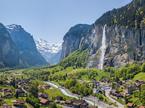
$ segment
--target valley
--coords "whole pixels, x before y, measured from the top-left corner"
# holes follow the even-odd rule
[[[62,33],[56,33],[58,25],[63,22],[51,24],[49,32],[54,32],[54,37],[53,35],[46,39],[36,39],[37,35],[43,34],[46,38],[47,24],[45,22],[41,23],[46,18],[46,12],[42,12],[44,19],[39,15],[40,20],[34,23],[39,25],[29,25],[29,27],[22,23],[26,29],[25,29],[20,25],[16,24],[6,25],[0,22],[0,108],[145,108],[145,0],[132,0],[127,4],[119,8],[108,11],[105,13],[95,21],[90,24],[78,24],[70,28],[63,36],[63,42],[54,43],[50,40],[55,38]],[[33,30],[37,33],[35,37],[27,31]],[[64,24],[67,20],[62,24],[62,29],[69,27]],[[49,18],[55,20],[57,18]],[[32,26],[37,30],[32,29]],[[63,15],[68,17],[70,15]],[[75,22],[73,20],[70,24]],[[41,11],[43,10],[39,9],[37,10]],[[52,17],[51,13],[49,13]],[[33,18],[34,22],[35,18]]]

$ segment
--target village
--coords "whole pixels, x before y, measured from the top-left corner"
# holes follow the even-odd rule
[[[69,108],[92,108],[94,107],[92,106],[91,106],[84,100],[80,98],[80,99],[71,98],[64,95],[59,90],[55,89],[48,84],[44,83],[39,83],[35,89],[35,91],[33,87],[31,79],[14,79],[10,81],[1,81],[0,92],[0,108],[49,108],[47,107],[51,105],[55,108],[59,107]],[[131,103],[128,98],[135,92],[141,90],[141,86],[145,84],[145,82],[137,80],[134,82],[127,80],[129,81],[121,81],[117,83],[111,83],[105,80],[105,81],[100,82],[98,81],[93,81],[94,85],[93,94],[102,93],[107,96],[107,91],[109,91],[108,94],[108,96],[112,98],[118,102],[122,104],[127,108],[145,108],[144,106],[136,106],[136,104],[135,103]],[[32,96],[29,95],[33,95],[32,98],[28,98]],[[96,106],[93,108],[98,108]],[[33,101],[33,97],[35,101]]]
[[[50,99],[49,96],[49,94],[45,93],[42,92],[42,91],[50,89],[54,89],[52,87],[46,84],[42,84],[38,86],[38,88],[37,99],[39,100],[38,105],[39,106],[35,106],[36,102],[32,102],[34,101],[32,100],[27,99],[30,93],[30,87],[29,85],[31,80],[29,79],[24,79],[22,80],[17,80],[10,82],[7,81],[2,83],[2,86],[0,86],[0,108],[35,108],[40,107],[44,108],[48,108],[48,107],[51,103],[55,103],[52,108],[54,107],[54,108],[59,106],[60,108],[66,106],[64,107],[77,108],[88,108],[89,106],[87,102],[83,100],[78,100],[71,98],[67,97],[67,101],[63,96],[56,96]],[[56,92],[54,91],[53,91],[54,93]]]

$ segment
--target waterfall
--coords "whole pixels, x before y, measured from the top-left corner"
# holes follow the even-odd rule
[[[104,25],[103,30],[102,41],[100,49],[101,50],[101,54],[99,62],[99,69],[103,69],[104,61],[106,49],[106,25]]]

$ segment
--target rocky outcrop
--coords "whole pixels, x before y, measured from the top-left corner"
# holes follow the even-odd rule
[[[144,9],[143,11],[142,9],[144,8],[145,4],[144,0],[133,0],[131,3],[126,6],[122,7],[123,8],[113,10],[106,13],[96,21],[93,25],[88,26],[80,25],[83,26],[78,29],[77,29],[79,25],[75,26],[65,35],[62,50],[62,58],[66,57],[71,53],[76,50],[81,50],[88,49],[89,51],[89,57],[87,63],[87,67],[99,67],[100,63],[101,51],[102,42],[103,30],[105,24],[106,26],[105,32],[106,40],[106,49],[104,57],[104,66],[109,66],[118,67],[129,63],[138,62],[144,62],[145,60],[145,30],[143,22],[142,22],[144,19],[143,15],[145,15]],[[135,19],[131,19],[134,18],[130,16],[134,15],[134,13],[129,14],[129,10],[131,10],[134,12],[138,11],[139,12]],[[125,24],[124,21],[128,21]],[[118,16],[122,16],[122,18],[120,17]],[[72,31],[72,29],[74,30],[76,31]],[[133,9],[135,8],[136,10]],[[79,34],[74,34],[77,33]]]
[[[17,47],[19,51],[20,56],[24,62],[26,67],[32,66],[36,66],[45,65],[48,63],[45,60],[37,50],[34,40],[32,36],[32,35],[27,32],[19,25],[14,25],[14,24],[12,25],[8,25],[7,28],[13,41]]]
[[[78,49],[81,43],[81,41],[86,35],[89,31],[90,27],[90,25],[83,24],[79,24],[73,27],[68,31],[64,37],[63,41],[64,39],[64,41],[62,45],[62,51],[61,58],[67,57],[70,53]]]
[[[19,52],[16,46],[12,40],[9,33],[3,24],[0,23],[0,68],[5,67],[16,67],[20,66],[22,61],[21,60],[19,54]]]

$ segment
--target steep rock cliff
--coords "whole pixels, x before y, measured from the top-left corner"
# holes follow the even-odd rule
[[[144,0],[133,0],[131,3],[121,8],[117,9],[115,9],[106,13],[101,17],[93,24],[84,29],[85,25],[80,25],[84,27],[82,27],[78,29],[77,28],[79,25],[73,27],[73,29],[77,31],[74,32],[80,32],[77,35],[72,32],[70,32],[71,30],[65,35],[62,50],[62,58],[66,57],[71,53],[77,50],[83,50],[88,49],[89,51],[89,56],[87,62],[87,67],[100,67],[101,50],[104,26],[106,25],[105,29],[105,33],[104,33],[106,38],[105,43],[106,41],[106,46],[103,65],[106,66],[111,66],[118,67],[129,63],[138,62],[144,62],[145,60],[145,31],[144,27],[145,23],[145,12],[144,10],[145,4]],[[130,12],[131,9],[131,14]],[[81,32],[84,31],[86,32]]]
[[[118,67],[124,65],[128,63],[139,62],[144,62],[145,60],[145,30],[143,29],[137,29],[133,28],[127,29],[125,27],[121,26],[107,26],[105,30],[106,42],[106,47],[104,63],[105,66],[111,66]],[[89,35],[89,39],[87,38],[86,40],[82,41],[82,44],[86,44],[86,42],[84,41],[88,40],[90,45],[90,56],[88,62],[88,67],[100,67],[97,65],[101,65],[99,63],[101,51],[100,50],[103,33],[103,26],[99,26],[101,25],[98,26],[93,29],[92,28],[92,34]],[[101,40],[97,42],[98,41],[92,41],[92,39],[95,40]],[[95,30],[95,33],[93,33],[94,32]]]
[[[83,37],[85,37],[88,32],[89,32],[90,26],[90,25],[83,24],[79,24],[71,28],[70,29],[66,34],[64,37],[63,41],[64,39],[64,41],[62,45],[62,51],[61,58],[67,57],[69,54],[78,49],[79,49],[80,44]]]
[[[0,23],[0,68],[5,67],[16,67],[20,66],[21,62],[20,55],[19,57],[19,52],[16,46],[12,40],[9,33],[3,24]]]
[[[25,65],[26,67],[31,66],[38,66],[47,64],[47,62],[45,60],[37,50],[33,37],[32,35],[27,32],[19,25],[12,24],[14,25],[8,25],[7,28],[11,36],[11,37],[18,49],[21,57],[25,63]]]

